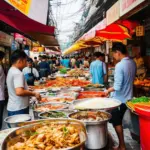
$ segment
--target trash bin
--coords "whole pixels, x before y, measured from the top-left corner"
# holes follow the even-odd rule
[[[135,108],[136,113],[139,115],[140,129],[140,136],[141,150],[150,150],[150,141],[149,143],[150,135],[150,106],[136,105]]]

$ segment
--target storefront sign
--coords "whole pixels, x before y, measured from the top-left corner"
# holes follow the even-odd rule
[[[14,36],[15,40],[21,43],[22,43],[25,37],[23,35],[16,33],[14,33]]]
[[[114,22],[118,20],[120,16],[120,11],[119,7],[120,9],[119,5],[119,1],[117,2],[106,12],[107,24],[108,25],[109,25]]]
[[[34,52],[44,52],[45,48],[43,47],[33,47],[32,50]]]
[[[43,24],[46,24],[47,20],[48,4],[48,0],[4,0],[8,3],[21,12],[25,15],[34,20],[39,22]]]
[[[141,37],[139,36],[144,36],[145,33],[144,26],[137,26],[136,29],[136,36]]]
[[[31,0],[4,0],[6,1],[11,5],[23,13],[23,14],[28,15],[29,13],[30,8],[31,4]]]
[[[13,39],[13,36],[11,36],[1,31],[0,32],[0,45],[7,46],[11,47]]]
[[[123,16],[124,15],[134,8],[146,0],[120,0],[120,16]]]

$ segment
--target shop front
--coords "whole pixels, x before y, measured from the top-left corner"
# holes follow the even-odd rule
[[[5,65],[5,69],[7,72],[11,64],[10,63],[11,48],[13,40],[13,36],[7,34],[1,31],[0,32],[0,51],[1,51],[5,52],[5,56],[4,61]]]

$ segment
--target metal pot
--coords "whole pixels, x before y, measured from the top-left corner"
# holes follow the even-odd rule
[[[108,133],[107,127],[107,123],[111,118],[111,114],[110,114],[106,112],[102,112],[105,113],[108,115],[108,119],[101,121],[83,121],[85,124],[87,132],[87,136],[88,136],[86,143],[86,147],[89,149],[99,149],[103,148],[107,145]],[[74,113],[73,113],[69,115],[69,117],[70,119],[72,114],[73,115],[77,113],[79,113],[81,112],[78,112]]]
[[[89,149],[99,149],[104,148],[107,144],[107,137],[108,133],[107,128],[107,122],[105,123],[99,124],[95,125],[97,124],[91,125],[93,124],[89,125],[86,125],[86,127],[88,138],[86,143],[86,147]]]

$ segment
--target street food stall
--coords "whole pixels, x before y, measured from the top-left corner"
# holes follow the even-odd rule
[[[31,97],[30,102],[30,115],[21,115],[8,117],[4,120],[7,124],[9,129],[5,131],[1,131],[0,135],[4,135],[1,144],[1,149],[4,150],[11,149],[15,149],[17,150],[19,146],[23,149],[31,148],[33,147],[49,149],[70,149],[79,150],[84,147],[91,149],[100,149],[105,147],[108,143],[108,133],[107,124],[111,117],[110,111],[115,108],[117,108],[121,104],[118,100],[106,97],[104,90],[104,85],[96,84],[92,84],[87,76],[89,77],[89,70],[84,70],[75,69],[67,71],[68,77],[62,77],[58,76],[58,73],[54,74],[53,73],[53,77],[49,77],[39,82],[36,81],[36,85],[32,87],[33,91],[40,93],[42,97],[41,101],[37,101],[35,97]]]

